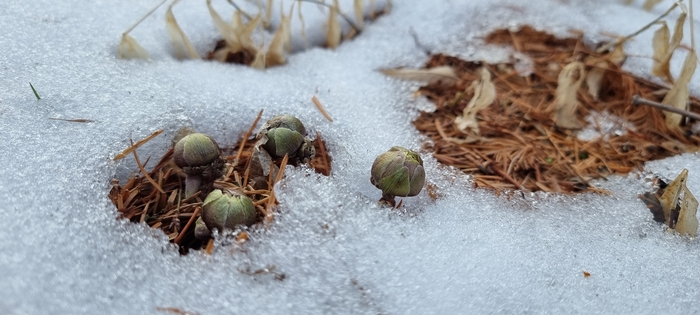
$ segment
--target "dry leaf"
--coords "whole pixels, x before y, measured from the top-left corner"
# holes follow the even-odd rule
[[[643,5],[642,8],[647,11],[651,11],[655,5],[656,5],[662,1],[663,0],[646,0]]]
[[[285,64],[286,63],[285,48],[291,43],[291,34],[290,29],[291,25],[290,18],[292,12],[290,9],[290,15],[285,15],[283,10],[282,10],[280,23],[275,33],[274,33],[272,41],[268,47],[268,50],[266,56],[266,65],[267,67]]]
[[[212,6],[211,4],[211,0],[207,0],[207,5],[211,16],[215,26],[222,36],[227,44],[227,48],[231,51],[236,52],[242,50],[242,45],[237,33],[233,27],[225,22]]]
[[[555,109],[553,114],[556,126],[561,128],[570,129],[579,129],[583,127],[582,123],[576,119],[576,110],[578,106],[577,93],[585,77],[585,71],[583,63],[576,61],[565,66],[560,72],[558,78],[558,85],[556,90]]]
[[[118,53],[118,57],[122,59],[142,59],[146,60],[150,59],[150,55],[135,39],[128,35],[128,33],[141,23],[144,19],[151,15],[154,11],[168,0],[162,0],[128,29],[123,33],[122,38],[119,45],[117,49]]]
[[[150,59],[150,55],[134,38],[130,36],[126,33],[123,33],[122,39],[118,47],[118,54],[119,58],[124,59],[142,59],[146,60]]]
[[[354,0],[354,8],[356,21],[358,26],[362,29],[364,28],[364,1],[362,0]]]
[[[380,72],[388,76],[403,80],[421,81],[430,84],[438,83],[439,82],[446,85],[452,85],[458,82],[459,78],[451,67],[447,66],[438,67],[427,69],[379,69]]]
[[[664,22],[661,28],[654,33],[652,45],[654,49],[653,58],[652,74],[661,78],[670,83],[673,83],[673,79],[670,72],[670,61],[674,52],[680,45],[683,35],[683,27],[687,14],[687,10],[684,5],[681,4],[682,13],[679,16],[675,24],[673,36],[669,40],[670,34],[667,26]]]
[[[334,49],[338,47],[341,41],[342,35],[342,31],[341,26],[338,19],[338,13],[340,9],[339,7],[338,0],[334,0],[334,5],[330,7],[329,17],[326,25],[327,29],[326,42],[326,46],[329,48]]]
[[[482,109],[486,108],[494,102],[496,95],[495,85],[491,82],[491,74],[486,68],[482,68],[480,80],[473,82],[470,88],[474,88],[474,94],[468,104],[465,108],[462,115],[455,118],[454,123],[457,129],[464,133],[479,136],[479,127],[476,118],[476,114]]]
[[[665,219],[668,226],[682,234],[693,236],[697,236],[698,222],[696,215],[698,206],[698,201],[688,189],[686,186],[688,175],[688,169],[683,169],[676,179],[667,186],[665,192],[659,199],[659,201],[663,209]],[[674,216],[673,212],[677,210],[680,206],[677,222],[674,222]],[[681,194],[683,199],[680,200]]]
[[[658,76],[667,81],[671,80],[671,74],[669,68],[669,60],[664,61],[669,51],[670,32],[665,22],[662,22],[662,26],[656,31],[655,31],[652,39],[653,53],[652,69],[651,71],[652,75]]]
[[[625,41],[626,40],[622,40],[616,45],[614,50],[607,55],[607,60],[613,64],[619,67],[624,63],[627,57],[627,56],[624,52],[623,45]]]
[[[662,103],[679,109],[686,110],[689,97],[688,83],[690,82],[696,68],[697,62],[697,58],[695,50],[691,50],[686,57],[680,75],[662,101]],[[683,116],[679,114],[665,112],[666,120],[665,120],[667,128],[672,129],[679,129]]]
[[[175,0],[169,7],[166,13],[166,27],[171,39],[171,43],[173,47],[176,58],[181,60],[186,58],[197,59],[201,59],[189,39],[180,27],[176,20],[172,11],[173,6],[181,0]]]
[[[588,88],[588,92],[595,100],[599,100],[599,94],[604,76],[605,73],[609,66],[608,61],[599,61],[594,64],[591,70],[587,73],[586,78],[586,84]]]
[[[267,0],[267,4],[265,8],[265,13],[263,21],[263,24],[264,28],[269,29],[270,27],[271,18],[272,14],[272,10],[273,0]]]
[[[266,68],[266,55],[267,55],[262,46],[260,49],[258,49],[254,59],[250,66],[255,69],[262,70]]]
[[[302,1],[301,1],[297,3],[298,7],[298,18],[300,22],[301,31],[301,35],[304,45],[304,49],[308,49],[309,44],[308,43],[308,39],[306,33],[306,27],[302,12]]]

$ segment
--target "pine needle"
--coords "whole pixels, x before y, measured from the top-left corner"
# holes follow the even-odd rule
[[[34,94],[38,101],[39,100],[41,99],[41,98],[37,92],[36,90],[31,83],[31,81],[29,84]]]
[[[316,96],[315,95],[312,97],[312,101],[316,106],[317,108],[328,121],[333,122],[333,120],[327,112]]]
[[[119,154],[114,157],[113,160],[116,161],[121,159],[125,157],[132,152],[136,150],[136,149],[149,141],[163,132],[163,130],[159,129],[144,139],[139,141],[135,144],[133,144],[128,148],[123,151]]]

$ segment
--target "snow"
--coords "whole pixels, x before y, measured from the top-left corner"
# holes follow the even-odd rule
[[[474,189],[469,177],[437,163],[428,152],[421,151],[429,183],[436,185],[439,198],[433,201],[424,190],[418,197],[403,199],[404,208],[398,211],[376,206],[381,193],[369,183],[369,170],[375,157],[396,144],[419,151],[424,139],[409,122],[431,104],[411,96],[417,85],[389,79],[374,70],[399,66],[419,67],[428,57],[416,47],[408,29],[414,29],[423,45],[435,51],[472,59],[493,61],[509,57],[510,49],[483,46],[479,40],[492,29],[528,25],[566,36],[569,29],[583,29],[591,42],[609,38],[600,33],[630,34],[665,11],[672,2],[664,1],[651,12],[641,11],[641,0],[629,7],[613,1],[426,1],[414,0],[394,1],[393,11],[370,25],[359,37],[333,51],[315,47],[292,55],[287,65],[262,71],[204,61],[177,61],[173,57],[163,19],[164,6],[130,33],[151,53],[152,61],[118,60],[115,52],[122,32],[154,5],[156,1],[9,1],[0,8],[0,132],[6,142],[0,144],[0,220],[5,228],[0,233],[0,314],[168,314],[167,307],[202,314],[323,314],[606,313],[697,313],[700,277],[698,240],[666,233],[636,196],[650,189],[653,174],[673,179],[684,167],[690,170],[688,185],[692,192],[700,192],[700,158],[691,153],[648,163],[645,170],[595,183],[613,195],[583,194],[573,196],[518,192],[498,196],[490,190]],[[265,120],[283,112],[298,116],[312,132],[321,132],[333,158],[333,176],[324,177],[303,168],[289,168],[278,187],[279,213],[269,228],[256,230],[243,248],[221,247],[209,256],[198,251],[182,257],[161,232],[117,218],[116,210],[107,197],[112,177],[126,178],[137,169],[132,157],[115,163],[111,158],[128,146],[129,139],[140,140],[160,128],[166,131],[139,150],[140,157],[159,158],[179,128],[190,127],[213,136],[223,146],[236,142],[262,108]],[[202,55],[218,37],[203,1],[184,1],[173,9],[179,23]],[[651,31],[626,44],[626,70],[648,77]],[[309,100],[316,94],[335,121],[328,123]],[[281,281],[270,274],[249,275],[241,272],[273,267],[286,277]],[[213,1],[223,17],[230,17],[231,8],[223,1]],[[321,30],[323,20],[309,13],[308,28]],[[673,57],[672,72],[678,74],[684,55]],[[90,123],[72,123],[48,118],[96,120]],[[42,98],[37,102],[27,83],[31,82]],[[690,90],[697,95],[700,81],[693,80]],[[348,13],[351,1],[340,1]]]

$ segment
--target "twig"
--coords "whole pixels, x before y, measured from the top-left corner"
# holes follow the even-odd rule
[[[123,34],[127,34],[131,31],[146,18],[149,16],[157,9],[168,0],[162,0],[161,2],[154,7],[136,22],[123,33]]]
[[[315,0],[297,0],[295,1],[302,2],[309,2],[328,7],[332,10],[336,10],[339,15],[354,29],[357,34],[361,33],[362,29],[362,28],[357,25],[352,21],[350,17],[343,13],[337,8],[333,5],[322,2]]]
[[[698,114],[673,107],[660,103],[651,101],[643,98],[639,95],[634,95],[632,99],[632,105],[645,105],[654,107],[658,109],[678,114],[700,121],[700,114]]]
[[[678,2],[676,2],[665,12],[660,16],[655,19],[648,24],[643,27],[635,32],[629,35],[619,38],[614,41],[602,46],[595,51],[598,53],[602,53],[606,51],[610,48],[620,44],[629,39],[643,32],[666,16],[678,6]]]
[[[234,8],[243,14],[245,18],[247,18],[249,21],[253,19],[251,16],[244,11],[236,4],[231,0],[227,0]]]
[[[415,31],[412,27],[409,27],[409,33],[412,37],[414,40],[415,45],[424,52],[428,56],[432,54],[431,50],[421,43],[416,32]]]

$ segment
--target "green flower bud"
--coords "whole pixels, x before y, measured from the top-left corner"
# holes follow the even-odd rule
[[[227,228],[232,229],[239,225],[250,225],[256,222],[258,216],[252,201],[242,193],[235,191],[228,191],[225,193],[218,189],[216,189],[209,194],[204,201],[202,207],[202,219],[210,231],[216,228],[220,232]]]
[[[176,143],[173,153],[173,159],[177,166],[181,168],[187,176],[185,184],[185,196],[188,197],[200,190],[206,192],[211,189],[214,180],[222,175],[224,163],[220,155],[220,151],[218,145],[210,136],[200,133],[193,133],[184,137]]]
[[[392,201],[394,196],[415,196],[421,191],[425,183],[425,173],[422,160],[416,152],[401,147],[395,146],[388,151],[378,156],[374,162],[371,171],[371,183],[383,191],[383,200]]]
[[[290,115],[281,115],[271,119],[263,125],[258,133],[257,138],[262,140],[262,147],[274,158],[282,158],[287,154],[292,160],[297,159],[306,162],[315,156],[315,150],[311,144],[311,140],[305,137],[306,131],[304,126],[299,119]]]
[[[194,233],[196,238],[201,240],[205,240],[209,238],[211,234],[209,229],[207,227],[202,219],[202,217],[200,217],[196,220]]]

